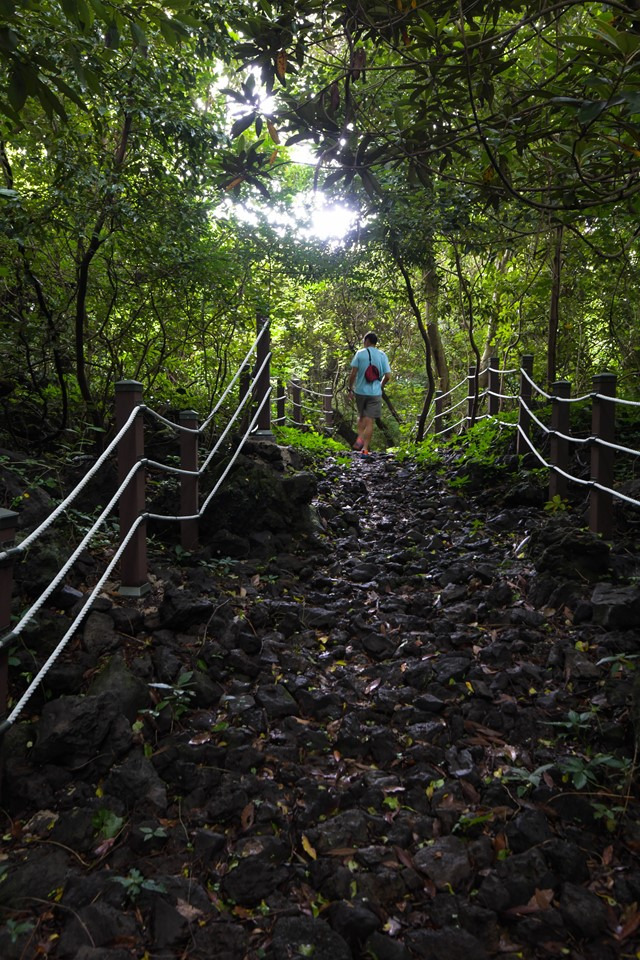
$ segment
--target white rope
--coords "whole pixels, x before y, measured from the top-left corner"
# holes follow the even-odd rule
[[[492,420],[500,426],[503,426],[513,428],[517,428],[519,424],[506,421],[503,421],[494,416],[490,415]]]
[[[604,395],[597,393],[590,395],[597,398],[601,400],[607,400],[611,401],[615,403],[636,407],[640,407],[640,402],[633,401],[611,396]]]
[[[170,420],[158,412],[144,405],[142,409],[151,416],[160,422],[171,428],[175,432],[181,432],[195,434],[199,434],[200,432],[199,428],[190,428]]]
[[[551,432],[549,428],[539,420],[539,418],[533,413],[524,400],[520,397],[520,404],[525,410],[528,414],[543,431],[545,434],[549,435]]]
[[[144,405],[141,408],[152,416],[157,420],[177,432],[196,434],[202,434],[205,430],[219,409],[222,403],[234,385],[240,374],[246,365],[248,360],[255,350],[260,339],[263,335],[266,329],[266,324],[258,336],[216,405],[204,421],[195,429],[187,427],[168,419],[158,412]],[[264,362],[259,370],[264,369]]]
[[[434,436],[439,436],[445,433],[451,432],[457,427],[462,424],[466,422],[467,417],[463,417],[457,422],[434,434]]]
[[[524,368],[521,368],[520,371],[525,378],[541,395],[550,400],[554,399],[552,395],[547,393],[535,383]]]
[[[501,399],[508,400],[515,400],[520,399],[515,395],[507,395],[503,394],[493,391],[489,390],[487,395]]]
[[[625,453],[634,456],[640,456],[640,451],[634,449],[611,443],[601,438],[596,436],[588,438],[590,439],[588,440],[597,445],[606,447],[618,452]]]
[[[141,462],[147,466],[169,474],[194,477],[198,477],[200,474],[200,470],[188,470],[152,460],[146,459]]]
[[[437,400],[442,400],[446,398],[462,386],[467,384],[468,377],[463,378],[457,385],[451,388],[446,392],[437,396]]]
[[[270,387],[263,399],[258,407],[254,416],[229,463],[223,472],[197,513],[192,515],[176,516],[154,514],[150,513],[147,515],[149,519],[168,521],[195,520],[200,518],[206,510],[211,500],[216,493],[229,472],[247,440],[259,418],[261,412],[270,395],[271,389]]]
[[[58,517],[75,499],[101,467],[122,438],[131,426],[142,406],[137,406],[131,412],[130,416],[111,442],[78,484],[41,524],[17,545],[0,553],[0,561],[24,552],[33,542],[39,538]]]
[[[506,369],[498,369],[490,366],[486,369],[490,372],[495,373],[501,375],[508,375],[518,373],[518,368]]]
[[[218,402],[199,428],[201,432],[205,430],[217,412],[246,365],[249,359],[255,351],[262,337],[270,326],[269,323],[265,323],[246,355],[236,373],[221,396]]]
[[[640,501],[630,497],[616,490],[603,486],[595,481],[591,481],[591,485],[596,489],[610,494],[614,497],[622,500],[640,508]]]
[[[253,388],[253,384],[251,384],[245,394],[225,429],[214,446],[206,457],[199,471],[200,475],[204,472],[215,455],[248,399],[252,394]],[[265,357],[261,366],[255,375],[253,383],[257,381],[264,368],[271,359],[271,352]],[[269,392],[272,390],[270,385]]]
[[[201,476],[206,470],[214,456],[224,441],[229,431],[235,422],[247,401],[252,394],[254,384],[271,358],[271,352],[264,359],[261,365],[248,389],[238,405],[226,427],[214,446],[207,455],[202,465],[198,470],[192,471],[186,470],[170,465],[161,463],[154,460],[147,460],[145,461],[148,466],[170,474],[197,477]],[[187,432],[196,434],[200,432],[199,430],[188,430]]]
[[[7,635],[0,640],[0,649],[2,649],[20,635],[24,629],[59,585],[78,557],[110,513],[124,491],[140,468],[144,466],[144,461],[138,461],[131,469],[109,502],[81,541],[51,582],[23,615],[20,620]]]
[[[518,429],[520,433],[524,438],[532,451],[544,467],[560,475],[573,482],[608,493],[614,497],[625,501],[635,506],[640,506],[640,501],[639,501],[611,488],[604,486],[593,480],[584,480],[566,472],[557,466],[547,463],[532,443],[524,430],[518,424]]]
[[[82,621],[90,611],[93,601],[98,594],[125,550],[140,524],[146,519],[146,515],[140,515],[130,529],[107,566],[103,574],[90,593],[87,600],[53,652],[30,683],[27,689],[4,722],[3,726],[13,724],[22,711],[37,687],[60,655]]]
[[[589,399],[591,399],[596,395],[593,393],[589,393],[578,397],[568,397],[554,396],[552,399],[561,403],[573,403],[582,402]]]
[[[328,395],[327,391],[321,393],[313,390],[313,389],[305,387],[300,384],[300,390],[308,394],[319,397],[324,397]]]
[[[468,397],[464,396],[461,400],[451,406],[447,408],[446,412],[450,413],[451,412],[468,401]]]

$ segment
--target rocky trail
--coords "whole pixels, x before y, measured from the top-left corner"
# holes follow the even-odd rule
[[[360,960],[482,960],[486,958],[600,960],[640,956],[640,875],[636,744],[640,726],[640,695],[634,672],[640,612],[635,546],[605,544],[582,530],[578,511],[546,515],[527,483],[454,493],[436,473],[382,456],[358,457],[350,468],[330,459],[318,474],[314,533],[298,539],[263,536],[258,556],[233,559],[209,555],[153,564],[153,593],[133,603],[105,593],[27,711],[3,739],[0,956],[5,960],[45,957],[81,960],[245,960]],[[61,608],[49,612],[48,628],[55,639],[69,615]],[[26,670],[28,650],[17,657]]]

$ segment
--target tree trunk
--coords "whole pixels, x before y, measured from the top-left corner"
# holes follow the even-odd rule
[[[80,392],[95,427],[103,427],[102,418],[95,406],[86,370],[85,355],[85,346],[87,319],[86,306],[90,266],[98,250],[106,238],[102,234],[108,213],[109,198],[105,198],[105,207],[99,215],[93,229],[87,250],[79,251],[77,271],[76,307],[75,318],[75,341],[76,375]],[[124,120],[119,142],[114,156],[113,173],[116,174],[121,168],[125,157],[131,130],[132,117],[128,114]]]
[[[492,304],[482,356],[480,367],[484,371],[479,378],[479,388],[484,389],[488,384],[488,372],[486,369],[492,356],[494,355],[495,347],[494,341],[496,336],[500,311],[501,296],[499,290],[494,290],[492,298]],[[497,270],[499,274],[504,273],[506,267],[511,255],[511,251],[507,248],[497,261]]]
[[[439,382],[439,388],[446,393],[450,388],[450,377],[439,326],[439,285],[435,259],[431,250],[428,256],[428,262],[423,272],[423,281],[425,297],[425,324],[430,345],[436,374]]]
[[[398,250],[393,249],[394,257],[403,277],[409,300],[412,309],[425,347],[425,364],[428,381],[428,389],[418,421],[416,433],[416,441],[420,442],[424,439],[426,419],[435,391],[435,384],[432,365],[432,352],[428,334],[417,301],[409,273],[402,260]]]
[[[454,244],[454,249],[457,275],[459,283],[460,301],[462,317],[466,324],[468,332],[470,346],[475,360],[475,373],[473,389],[474,397],[470,414],[471,426],[475,423],[477,414],[479,389],[480,353],[475,340],[474,329],[474,317],[472,293],[463,271],[458,245]],[[466,319],[465,316],[465,302],[466,304]]]
[[[547,381],[550,386],[557,378],[556,372],[557,364],[557,345],[559,321],[559,310],[561,279],[563,227],[558,225],[555,231],[555,240],[551,272],[551,280],[552,278],[547,350]]]

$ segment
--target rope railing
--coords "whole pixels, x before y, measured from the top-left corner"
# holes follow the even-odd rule
[[[114,451],[135,420],[139,408],[135,408],[128,419],[93,465],[70,493],[66,496],[37,528],[22,539],[20,543],[0,553],[0,562],[22,554],[34,543],[39,539],[61,514],[65,512],[91,480],[98,472]]]
[[[492,366],[490,362],[487,368],[487,372],[496,374],[501,375],[511,375],[519,373],[519,368],[502,369]]]
[[[118,503],[120,512],[120,544],[64,636],[38,672],[4,721],[0,721],[0,734],[14,722],[91,608],[93,601],[116,566],[120,564],[121,592],[126,595],[142,595],[148,588],[146,561],[146,521],[153,519],[170,519],[146,510],[144,504],[145,475],[148,469],[155,469],[179,476],[181,485],[181,505],[189,500],[195,489],[197,499],[197,484],[248,402],[256,397],[256,391],[267,376],[267,390],[262,392],[241,438],[223,472],[200,507],[195,510],[183,510],[171,518],[183,522],[183,531],[193,546],[193,523],[200,519],[236,461],[248,438],[266,420],[268,426],[271,386],[268,381],[270,359],[268,323],[262,319],[261,328],[244,360],[210,415],[199,425],[194,411],[180,412],[188,425],[174,422],[142,403],[141,385],[133,381],[122,381],[116,385],[116,434],[105,450],[77,485],[39,526],[15,546],[9,544],[14,539],[17,515],[14,511],[0,510],[0,632],[5,631],[0,640],[0,716],[7,712],[7,680],[8,650],[61,586],[78,559],[110,517]],[[119,481],[118,488],[49,583],[23,614],[15,625],[9,630],[12,583],[12,560],[24,553],[68,508],[114,453],[117,452]],[[197,438],[209,423],[252,355],[257,351],[258,359],[248,385],[225,429],[198,467]],[[161,463],[144,455],[143,419],[148,414],[181,435],[181,466]]]
[[[59,642],[56,647],[36,674],[5,720],[0,723],[0,737],[11,726],[20,715],[35,691],[76,632],[78,627],[90,611],[93,603],[132,540],[144,520],[142,515],[131,527],[116,550],[101,576],[90,592],[86,601]]]
[[[524,354],[519,369],[501,369],[497,358],[491,358],[487,367],[489,379],[488,389],[474,394],[478,379],[474,367],[470,367],[468,376],[456,389],[468,382],[468,395],[445,409],[442,401],[452,393],[436,394],[436,411],[427,428],[436,437],[445,436],[460,427],[464,430],[477,421],[489,419],[502,427],[516,427],[516,449],[519,454],[532,454],[544,468],[549,470],[549,498],[566,495],[568,482],[574,482],[589,489],[589,524],[592,530],[605,536],[610,536],[613,522],[613,500],[620,500],[638,507],[640,502],[616,489],[614,481],[614,455],[640,457],[640,451],[615,441],[615,408],[618,403],[633,407],[640,407],[640,402],[617,397],[615,393],[615,375],[601,374],[594,377],[593,391],[581,396],[571,397],[568,381],[558,381],[552,385],[551,391],[543,389],[533,378],[533,356]],[[569,403],[591,402],[592,412],[591,434],[586,437],[573,435],[570,430]],[[591,450],[590,480],[575,476],[569,471],[569,454],[570,444]],[[520,377],[518,394],[507,394],[500,387],[500,376],[511,376],[518,373]],[[541,432],[551,451],[548,459],[536,448],[530,436],[532,425]],[[546,424],[535,409],[534,395],[551,405],[551,425]],[[511,423],[499,415],[500,403],[513,403],[518,415],[517,423]],[[452,412],[466,402],[468,406],[467,415],[455,423],[446,422]],[[484,400],[488,400],[488,410],[479,410]]]
[[[300,388],[302,392],[306,393],[313,396],[319,397],[323,397],[326,395],[326,391],[322,392],[317,391],[305,386],[301,384]]]
[[[167,521],[199,520],[204,514],[209,504],[219,489],[231,469],[244,446],[248,438],[253,431],[261,413],[270,396],[270,391],[268,391],[263,398],[228,464],[203,503],[201,508],[194,514],[190,515],[164,515],[152,513],[146,513],[148,519]]]

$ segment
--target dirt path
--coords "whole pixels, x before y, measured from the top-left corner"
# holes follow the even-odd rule
[[[437,476],[383,457],[359,458],[350,471],[329,462],[319,480],[316,535],[299,550],[270,559],[156,568],[155,592],[139,610],[125,609],[105,598],[88,619],[84,635],[50,679],[56,694],[10,732],[5,743],[5,821],[0,877],[4,922],[0,935],[0,956],[123,960],[129,958],[377,960],[571,957],[598,960],[639,956],[640,898],[634,733],[635,586],[628,580],[636,561],[623,551],[613,557],[564,516],[550,519],[515,495],[502,504],[498,491],[463,496],[447,491]]]

